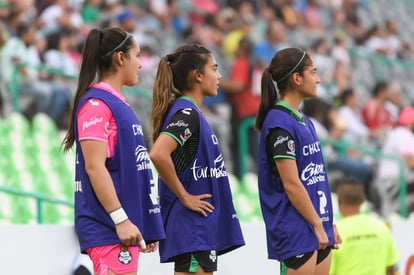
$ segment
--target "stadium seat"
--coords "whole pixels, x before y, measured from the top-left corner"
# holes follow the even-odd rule
[[[245,174],[242,179],[242,183],[245,188],[247,193],[251,196],[253,197],[257,197],[258,195],[258,175],[254,173],[250,172],[249,172]]]
[[[241,191],[242,186],[237,177],[233,174],[229,172],[228,171],[228,176],[229,182],[233,197],[238,195]]]
[[[34,133],[38,133],[47,136],[55,137],[57,134],[57,128],[56,124],[51,117],[46,114],[42,113],[37,113],[37,114],[33,116],[31,124],[32,124],[31,128]]]
[[[241,222],[249,222],[255,215],[255,210],[253,206],[251,204],[249,198],[246,194],[242,193],[239,193],[238,195],[234,197],[234,202],[237,213],[239,218]]]
[[[26,117],[19,113],[11,113],[7,118],[0,120],[0,129],[2,133],[0,140],[0,163],[2,168],[0,172],[0,184],[20,189],[26,192],[39,193],[64,200],[73,201],[74,153],[63,154],[60,148],[61,136],[58,135],[57,128],[54,122],[49,116],[39,113],[35,115],[30,123]],[[2,208],[0,212],[0,223],[6,223],[28,224],[37,222],[37,208],[36,199],[4,193],[0,193],[2,200]],[[73,223],[73,209],[67,206],[57,205],[49,203],[44,203],[43,219],[44,223]]]

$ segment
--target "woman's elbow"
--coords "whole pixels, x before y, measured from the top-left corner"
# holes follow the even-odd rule
[[[162,154],[163,156],[162,152],[156,150],[152,150],[149,155],[151,161],[156,167],[159,164],[162,159]]]
[[[92,162],[86,163],[85,164],[85,169],[86,173],[90,176],[96,174],[100,173],[99,172],[102,168],[100,164]],[[104,169],[106,169],[105,166],[104,167],[103,165]]]

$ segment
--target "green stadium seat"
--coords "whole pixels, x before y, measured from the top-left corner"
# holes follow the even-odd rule
[[[0,120],[0,129],[2,133],[0,140],[0,163],[2,168],[0,172],[0,184],[20,189],[24,191],[38,193],[61,199],[73,200],[73,181],[74,169],[69,169],[66,158],[70,158],[74,168],[74,153],[64,154],[59,148],[62,136],[58,136],[55,123],[47,115],[39,113],[33,117],[32,124],[20,113],[12,113],[6,120]],[[0,193],[2,200],[2,207],[0,213],[0,223],[26,224],[37,223],[37,208],[36,199],[4,193]],[[66,206],[43,202],[43,223],[59,223],[64,221],[69,224],[73,223],[73,208]]]
[[[16,132],[20,133],[29,134],[30,130],[30,122],[22,113],[14,112],[8,116],[6,124],[5,124],[8,129],[9,132]]]
[[[251,218],[255,216],[255,210],[250,201],[250,197],[243,193],[239,193],[238,195],[234,197],[234,202],[237,213],[239,218],[241,222],[249,222]]]
[[[243,191],[241,190],[242,188],[241,184],[236,176],[231,173],[228,173],[228,177],[230,186],[233,196],[233,197],[238,195],[238,194]]]
[[[31,126],[33,133],[37,133],[47,137],[53,137],[57,136],[57,128],[56,124],[52,118],[46,114],[42,113],[38,113],[33,116],[31,124],[33,126]]]
[[[247,192],[250,196],[257,197],[258,195],[258,175],[254,173],[250,172],[249,172],[245,174],[242,179],[242,183],[245,188]]]

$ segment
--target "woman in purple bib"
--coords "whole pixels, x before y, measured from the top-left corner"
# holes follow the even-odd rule
[[[175,275],[192,274],[211,274],[217,270],[217,257],[244,245],[240,224],[233,205],[227,172],[217,138],[201,112],[200,107],[205,96],[216,96],[221,76],[218,70],[216,60],[208,49],[195,45],[187,45],[179,48],[173,53],[161,58],[154,87],[152,118],[154,144],[150,153],[150,157],[159,174],[159,189],[161,212],[167,238],[159,243],[161,262],[175,262]]]
[[[266,228],[268,257],[280,261],[281,265],[281,274],[296,275],[328,275],[331,257],[330,249],[336,247],[341,241],[333,223],[333,213],[330,189],[320,143],[312,122],[301,112],[299,107],[302,101],[308,98],[317,96],[317,85],[320,81],[312,60],[305,51],[295,48],[287,48],[278,52],[263,73],[261,87],[261,101],[256,121],[256,127],[260,132],[259,167],[258,182],[261,207]]]

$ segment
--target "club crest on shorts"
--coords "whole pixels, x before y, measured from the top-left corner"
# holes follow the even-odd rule
[[[132,260],[132,256],[130,252],[129,252],[127,247],[121,247],[121,250],[118,256],[118,259],[120,263],[125,264],[125,265],[130,263]]]
[[[215,250],[211,250],[210,252],[210,256],[209,257],[212,263],[213,261],[213,263],[216,262],[217,257],[216,252]]]

